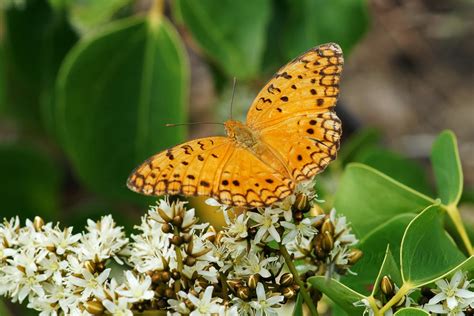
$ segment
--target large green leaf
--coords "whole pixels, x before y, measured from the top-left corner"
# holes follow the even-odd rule
[[[211,0],[176,0],[174,5],[179,6],[176,10],[180,15],[194,38],[206,53],[229,75],[242,79],[255,77],[259,73],[265,44],[265,32],[270,17],[271,9],[269,0],[240,1],[226,0],[217,1]]]
[[[6,87],[7,105],[6,113],[29,123],[28,128],[41,126],[40,120],[45,111],[49,111],[50,96],[52,92],[57,71],[65,55],[77,40],[77,36],[69,24],[65,12],[60,10],[54,11],[49,6],[47,0],[27,0],[24,8],[13,6],[5,11],[5,25],[6,29],[5,40],[5,58],[4,63],[8,70]],[[47,128],[49,122],[45,122]],[[43,112],[41,106],[45,107]]]
[[[2,205],[0,213],[0,217],[12,217],[18,215],[24,218],[32,218],[37,215],[41,216],[46,220],[51,220],[56,218],[59,204],[59,194],[61,177],[56,166],[50,158],[39,152],[34,150],[30,147],[17,145],[0,145],[0,180],[0,197]]]
[[[391,252],[394,254],[394,259],[397,265],[399,264],[399,251],[402,238],[406,227],[415,216],[415,214],[400,214],[379,226],[363,238],[357,247],[363,252],[363,256],[351,270],[357,274],[355,275],[349,274],[341,279],[344,284],[360,293],[368,295],[372,292],[372,288],[377,277],[377,273],[384,260],[384,254],[389,244]]]
[[[435,141],[432,148],[431,159],[434,171],[439,195],[444,205],[455,205],[459,202],[463,189],[463,176],[457,145],[456,137],[452,131],[443,131]]]
[[[346,55],[351,49],[360,39],[368,28],[369,18],[368,10],[366,1],[362,0],[334,0],[330,1],[322,0],[285,0],[287,4],[284,23],[282,23],[281,33],[273,33],[273,40],[280,44],[286,54],[285,58],[292,58],[300,54],[315,45],[327,42],[337,42],[342,48]]]
[[[397,311],[394,315],[399,316],[425,316],[430,315],[428,312],[421,309],[409,307],[410,308],[404,308]]]
[[[371,148],[367,148],[359,153],[354,160],[372,167],[415,190],[424,194],[432,195],[432,193],[425,170],[418,164],[414,161],[406,158],[394,152],[381,148],[373,147]]]
[[[452,239],[446,232],[443,225],[444,211],[439,205],[434,205],[427,208],[412,221],[408,226],[403,237],[400,255],[401,269],[404,282],[408,282],[415,286],[420,286],[429,282],[450,270],[461,263],[466,259],[462,252],[458,249]]]
[[[323,276],[316,276],[308,279],[308,282],[315,288],[321,292],[326,295],[335,303],[350,315],[362,315],[364,308],[359,306],[356,306],[353,304],[365,298],[363,295],[347,287],[341,283],[333,279],[329,279]]]
[[[420,193],[415,191],[370,167],[357,163],[352,163],[347,166],[340,183],[336,196],[335,205],[336,209],[347,217],[352,224],[353,229],[359,236],[363,236],[379,225],[402,213],[417,213],[433,203],[432,199]]]
[[[129,174],[137,165],[156,152],[183,140],[185,135],[183,127],[166,128],[165,123],[186,122],[185,106],[188,90],[187,60],[178,35],[166,19],[159,16],[151,15],[147,18],[134,18],[117,22],[93,37],[87,39],[74,48],[63,64],[57,84],[57,118],[63,144],[77,174],[89,188],[112,197],[128,197],[131,193],[124,186]]]

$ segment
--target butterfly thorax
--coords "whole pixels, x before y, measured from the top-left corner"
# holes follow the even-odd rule
[[[249,127],[242,123],[238,121],[233,120],[229,120],[224,123],[226,131],[228,136],[232,139],[239,145],[249,149],[253,149],[258,143],[258,137]]]

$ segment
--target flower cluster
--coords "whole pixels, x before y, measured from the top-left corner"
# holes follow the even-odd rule
[[[458,316],[468,314],[471,315],[474,311],[474,292],[469,290],[472,280],[468,280],[466,274],[461,271],[457,271],[452,277],[450,281],[443,279],[436,281],[436,288],[431,290],[427,288],[423,289],[424,298],[429,298],[429,301],[424,306],[424,310],[441,315]]]
[[[314,202],[315,197],[309,184],[299,186],[296,194],[271,207],[247,210],[241,210],[220,206],[228,226],[218,232],[207,223],[200,223],[193,208],[187,208],[185,202],[162,199],[143,216],[134,234],[127,238],[121,227],[117,227],[109,215],[96,222],[89,220],[85,232],[74,234],[71,227],[63,229],[51,223],[45,224],[39,217],[22,227],[17,217],[0,224],[0,295],[8,297],[14,302],[28,300],[28,307],[41,311],[41,315],[90,315],[100,314],[129,315],[147,310],[162,310],[171,315],[277,315],[278,308],[295,299],[306,277],[317,274],[336,275],[345,274],[362,253],[350,247],[357,242],[343,217],[337,217],[334,210],[325,215]],[[295,258],[301,263],[295,267]],[[210,204],[217,205],[212,199]]]
[[[392,316],[394,312],[403,307],[415,307],[422,308],[431,314],[438,315],[459,316],[470,315],[474,315],[474,291],[470,291],[472,280],[468,280],[468,276],[459,269],[451,278],[450,280],[442,279],[435,282],[435,287],[422,287],[419,291],[418,300],[416,303],[409,295],[418,289],[413,289],[409,291],[404,295],[382,315],[387,316]],[[384,276],[379,284],[380,292],[380,299],[371,300],[377,309],[381,309],[383,304],[392,298],[399,292],[399,288],[392,281],[389,276]],[[353,305],[365,307],[364,315],[377,315],[368,298],[365,298]]]

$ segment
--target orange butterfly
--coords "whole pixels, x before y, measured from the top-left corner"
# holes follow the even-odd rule
[[[153,156],[147,160],[132,173],[128,180],[127,185],[131,190],[148,195],[181,194],[192,196],[210,196],[227,205],[247,207],[264,207],[283,199],[293,192],[297,183],[311,178],[323,170],[336,157],[341,133],[341,123],[334,111],[339,91],[338,87],[343,63],[342,49],[336,44],[330,43],[315,47],[281,68],[259,93],[253,102],[249,110],[246,123],[230,120],[225,122],[226,137],[219,136],[196,139],[174,147]]]

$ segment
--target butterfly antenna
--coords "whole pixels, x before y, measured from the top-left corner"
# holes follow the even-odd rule
[[[236,77],[233,77],[233,83],[232,94],[230,108],[230,120],[232,120],[233,104],[235,94],[236,84]]]
[[[165,124],[166,127],[173,127],[178,126],[191,125],[206,124],[223,125],[224,125],[223,123],[213,122],[192,122],[190,123],[185,123],[169,124]]]

